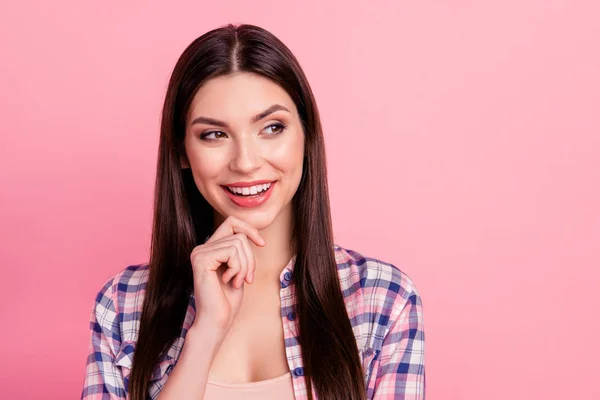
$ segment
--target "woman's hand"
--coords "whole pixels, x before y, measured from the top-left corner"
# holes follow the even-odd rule
[[[250,284],[254,281],[255,260],[250,241],[263,247],[266,243],[257,230],[246,222],[238,218],[230,216],[221,224],[207,242],[194,248],[190,256],[194,278],[194,291],[196,310],[196,316],[192,327],[213,327],[225,335],[231,326],[240,307],[243,294],[244,282]]]

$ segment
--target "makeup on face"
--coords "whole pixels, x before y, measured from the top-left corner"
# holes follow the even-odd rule
[[[189,122],[185,138],[185,151],[199,191],[218,214],[224,216],[233,215],[243,219],[259,229],[267,228],[282,215],[287,218],[292,200],[301,180],[304,154],[304,134],[301,121],[290,96],[281,86],[265,77],[248,72],[212,78],[199,89],[191,103],[188,115]]]
[[[242,182],[238,182],[221,186],[221,187],[233,203],[241,207],[249,208],[253,207],[257,207],[265,203],[270,197],[276,183],[276,181],[261,180],[263,181]]]

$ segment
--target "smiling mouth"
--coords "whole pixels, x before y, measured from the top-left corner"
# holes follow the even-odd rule
[[[227,191],[236,196],[250,198],[254,197],[258,197],[267,192],[274,182],[269,183],[261,184],[248,187],[239,187],[223,186]]]
[[[273,181],[246,187],[240,186],[236,187],[221,185],[223,191],[232,203],[239,207],[248,208],[258,207],[266,203],[269,199],[276,185],[277,181]]]

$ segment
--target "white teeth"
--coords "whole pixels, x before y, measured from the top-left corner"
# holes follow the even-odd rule
[[[228,187],[229,190],[236,194],[245,195],[255,195],[264,191],[268,189],[271,185],[271,183],[267,183],[265,184],[257,185],[250,187]]]

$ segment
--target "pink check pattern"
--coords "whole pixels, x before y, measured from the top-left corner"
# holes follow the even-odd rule
[[[367,398],[373,400],[425,400],[425,349],[422,301],[416,287],[408,275],[393,265],[335,245],[335,252],[339,279],[347,310],[360,353],[367,390]],[[127,267],[106,281],[98,293],[90,317],[90,341],[81,396],[81,400],[129,400],[128,385],[136,344],[142,307],[149,271],[147,263]],[[295,256],[281,272],[281,313],[288,364],[292,374],[295,399],[302,400],[308,399],[302,364],[302,354],[298,339],[298,320],[295,313],[295,288],[291,280]],[[149,388],[148,399],[156,399],[176,363],[185,341],[186,334],[194,319],[195,313],[194,297],[191,293],[187,311],[180,335],[156,364]],[[313,390],[313,398],[318,398]]]

